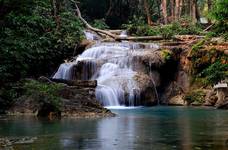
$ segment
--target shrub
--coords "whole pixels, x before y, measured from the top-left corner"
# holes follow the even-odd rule
[[[215,4],[212,12],[209,14],[211,18],[215,20],[215,24],[212,29],[212,31],[216,33],[217,36],[223,36],[227,41],[228,37],[228,8],[227,10],[228,6],[228,1],[226,0],[215,0]]]
[[[172,55],[171,51],[170,51],[166,49],[165,49],[161,51],[161,54],[165,61],[169,61],[172,57]]]
[[[130,34],[131,34],[139,36],[151,36],[160,35],[164,37],[165,39],[169,39],[172,38],[173,35],[177,35],[192,34],[201,34],[202,32],[201,26],[193,24],[191,22],[187,22],[185,27],[181,25],[181,21],[179,22],[174,22],[170,24],[162,26],[148,26],[142,17],[136,18],[134,17],[132,21],[130,21],[126,24],[123,25],[123,28],[126,28]]]
[[[109,27],[105,22],[105,20],[103,19],[96,19],[95,21],[94,19],[93,26],[93,27],[101,29],[108,29]]]
[[[203,70],[201,74],[200,75],[201,77],[205,77],[207,82],[207,83],[212,85],[217,83],[222,80],[225,80],[223,79],[228,78],[228,64],[223,64],[219,61],[218,61],[214,63],[210,65],[210,66]]]
[[[203,104],[205,100],[205,92],[204,92],[201,90],[195,90],[193,91],[192,91],[186,94],[184,98],[187,102],[189,104],[194,103],[192,102],[197,102],[199,104]]]
[[[62,84],[48,83],[43,83],[33,80],[30,80],[26,81],[23,87],[27,96],[33,96],[38,102],[44,104],[42,105],[47,105],[53,108],[54,108],[55,111],[60,111],[62,106],[61,97],[60,99],[59,93],[63,86]]]

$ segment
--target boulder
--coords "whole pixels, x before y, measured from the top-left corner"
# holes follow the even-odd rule
[[[177,95],[173,97],[168,100],[168,105],[178,106],[182,106],[187,105],[187,103],[184,99],[183,97],[185,96],[182,95]]]
[[[207,106],[214,106],[218,99],[218,97],[216,95],[216,91],[212,90],[209,90],[206,92],[205,103],[202,105]]]
[[[90,40],[84,39],[84,41],[83,39],[79,45],[78,45],[75,55],[77,55],[83,53],[85,49],[89,48],[96,43],[94,42],[96,41]]]
[[[217,91],[217,95],[218,99],[216,103],[215,102],[215,107],[219,109],[221,108],[222,109],[227,109],[228,107],[228,88],[218,88]]]
[[[94,85],[94,81],[83,81],[83,85],[84,86],[69,86],[65,84],[62,89],[58,91],[58,95],[59,101],[61,104],[60,108],[57,111],[49,101],[45,102],[45,99],[47,99],[47,93],[39,94],[35,93],[27,95],[25,95],[16,100],[15,104],[9,109],[8,114],[11,115],[26,115],[46,117],[52,118],[61,117],[99,117],[114,116],[114,114],[110,111],[102,107],[98,101],[96,100],[95,91],[95,86],[92,87],[91,85]],[[81,85],[82,81],[74,81]],[[57,84],[55,83],[50,83],[53,84]],[[87,86],[84,84],[87,83]]]

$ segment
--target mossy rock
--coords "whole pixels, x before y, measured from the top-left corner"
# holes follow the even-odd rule
[[[163,60],[168,61],[172,59],[172,56],[173,54],[170,50],[166,49],[162,49],[161,51],[161,55],[163,59]]]
[[[193,104],[202,105],[205,101],[206,92],[202,90],[193,90],[189,92],[185,95],[184,100],[186,100],[188,104],[189,105]]]

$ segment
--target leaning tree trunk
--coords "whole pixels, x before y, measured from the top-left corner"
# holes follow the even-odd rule
[[[162,7],[162,12],[164,20],[164,23],[167,24],[168,23],[167,10],[167,0],[162,0],[162,5],[161,3]]]

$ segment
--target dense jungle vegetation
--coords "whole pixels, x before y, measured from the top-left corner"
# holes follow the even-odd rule
[[[20,80],[27,78],[36,78],[42,75],[51,76],[61,62],[68,58],[72,57],[79,43],[84,38],[83,31],[85,27],[75,12],[74,0],[0,0],[0,41],[1,45],[0,50],[0,109],[7,107],[17,97],[20,92]],[[222,36],[226,41],[228,38],[228,0],[81,0],[77,2],[81,10],[83,16],[92,26],[102,29],[126,29],[131,35],[142,36],[148,36],[161,35],[167,39],[175,35],[181,35],[190,34],[207,36],[208,38]],[[206,76],[211,79],[207,80],[212,84],[223,78],[227,75],[227,64],[221,64],[220,60],[205,64],[203,69],[193,72],[198,76]],[[219,68],[222,71],[215,75],[213,74],[216,69],[219,72]],[[196,60],[198,55],[194,54]]]

